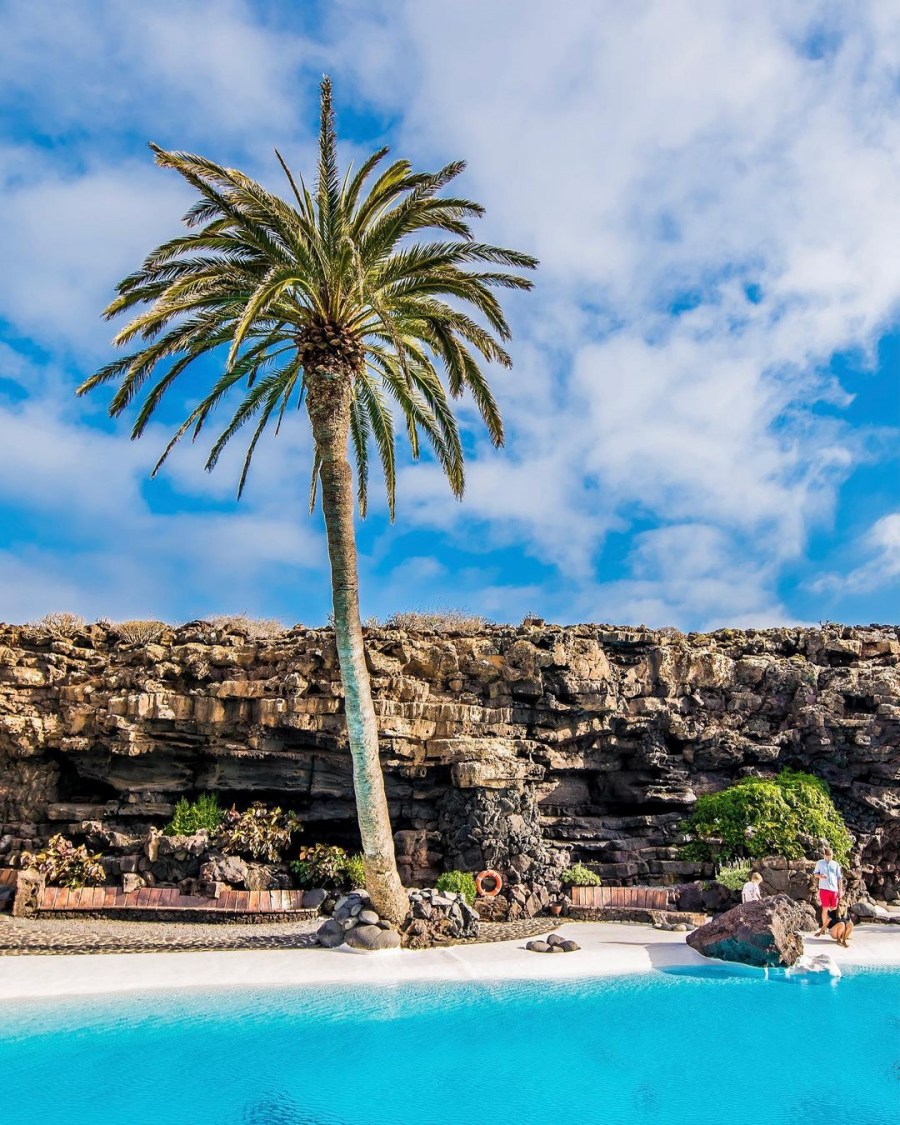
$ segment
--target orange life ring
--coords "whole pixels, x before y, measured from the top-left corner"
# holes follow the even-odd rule
[[[477,893],[481,897],[495,897],[501,890],[503,883],[502,876],[496,871],[491,869],[487,869],[480,872],[476,877],[475,881]],[[484,880],[493,880],[493,889],[485,889],[484,884]]]

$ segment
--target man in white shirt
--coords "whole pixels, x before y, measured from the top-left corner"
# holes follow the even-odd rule
[[[829,919],[829,910],[836,909],[842,895],[842,872],[840,867],[833,857],[831,846],[825,845],[822,850],[822,858],[815,864],[814,875],[818,878],[819,894],[819,899],[821,910],[821,927],[817,932],[816,936],[822,936],[826,931]]]

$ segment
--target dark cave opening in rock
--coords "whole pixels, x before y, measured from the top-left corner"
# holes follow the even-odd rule
[[[111,784],[103,779],[87,775],[79,771],[69,756],[59,751],[48,750],[46,756],[57,766],[58,776],[56,787],[56,796],[59,803],[98,805],[113,801],[117,802],[122,799],[121,793]]]

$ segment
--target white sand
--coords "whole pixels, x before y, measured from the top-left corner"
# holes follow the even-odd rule
[[[582,947],[579,953],[550,955],[527,952],[523,940],[418,951],[397,951],[369,954],[313,949],[84,955],[0,956],[0,1002],[27,998],[189,988],[208,989],[224,986],[291,986],[327,983],[356,984],[430,980],[573,979],[647,972],[674,966],[715,965],[686,946],[684,933],[654,930],[651,926],[605,923],[559,925],[555,930],[576,940]],[[806,954],[829,953],[838,965],[900,967],[900,926],[870,925],[858,927],[848,950],[827,939],[805,938]]]

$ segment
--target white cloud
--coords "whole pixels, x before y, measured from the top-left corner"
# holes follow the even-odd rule
[[[9,99],[17,98],[19,114],[28,115],[42,136],[55,137],[69,130],[102,136],[107,144],[125,130],[145,130],[147,138],[166,143],[174,133],[183,143],[212,136],[256,144],[263,129],[268,142],[296,133],[297,103],[287,96],[299,65],[316,65],[321,52],[297,31],[265,27],[251,4],[236,0],[195,0],[189,5],[170,0],[141,5],[124,5],[112,0],[71,0],[63,5],[5,5],[0,64]]]
[[[149,154],[144,164],[130,162],[115,166],[100,166],[70,175],[48,170],[41,158],[33,159],[27,175],[18,175],[1,186],[3,206],[0,212],[0,241],[17,269],[5,271],[0,281],[0,314],[22,333],[58,349],[78,349],[82,362],[99,357],[100,347],[114,332],[100,320],[102,311],[115,294],[115,284],[138,265],[150,248],[178,231],[178,222],[190,199],[183,186],[153,167]]]
[[[811,583],[811,588],[816,592],[835,594],[863,594],[893,586],[900,581],[900,512],[894,512],[880,518],[871,526],[862,538],[856,554],[861,561],[845,574],[826,574]]]
[[[558,5],[468,2],[457,4],[451,21],[426,4],[382,5],[380,24],[348,4],[367,36],[347,36],[344,64],[371,98],[403,109],[402,143],[434,163],[464,154],[470,161],[466,186],[489,207],[483,234],[538,252],[543,262],[536,295],[514,299],[516,371],[496,380],[510,435],[506,451],[478,453],[462,508],[450,502],[429,469],[404,474],[401,512],[432,527],[450,527],[464,540],[473,520],[491,544],[515,540],[577,581],[579,603],[589,602],[603,537],[638,520],[716,528],[723,581],[710,608],[711,577],[698,569],[694,586],[666,588],[679,620],[722,612],[730,598],[736,614],[785,614],[774,592],[780,564],[802,557],[811,529],[830,520],[839,486],[864,456],[865,435],[842,426],[836,411],[852,397],[823,372],[834,351],[855,347],[868,351],[896,315],[900,296],[900,211],[896,204],[900,143],[896,74],[900,16],[891,5],[871,3],[847,11],[826,2],[792,9],[772,2],[749,9],[663,1],[638,7],[588,1]],[[674,316],[670,308],[686,299],[697,308]]]
[[[679,524],[636,535],[631,558],[632,578],[603,584],[582,596],[583,615],[589,620],[639,622],[654,627],[690,623],[699,629],[764,627],[791,622],[791,614],[770,589],[778,568],[773,564],[766,566],[748,554],[742,560],[728,536],[715,527],[699,524]]]
[[[121,430],[106,433],[85,424],[55,397],[38,395],[17,403],[0,402],[0,499],[9,551],[0,552],[0,617],[15,621],[35,619],[50,609],[67,609],[87,616],[176,618],[190,605],[196,613],[245,610],[264,615],[273,613],[271,585],[293,578],[298,592],[292,600],[298,611],[308,612],[327,598],[327,563],[319,523],[306,514],[306,481],[293,470],[302,443],[260,446],[258,487],[237,507],[213,492],[214,508],[197,510],[200,473],[196,464],[191,510],[182,510],[164,495],[165,482],[155,485],[146,479],[166,436],[160,426],[152,429],[142,441],[133,444]],[[218,471],[226,481],[231,501],[237,480],[224,463]],[[53,375],[33,366],[30,373],[36,383],[54,383]],[[0,353],[0,377],[5,371]]]

